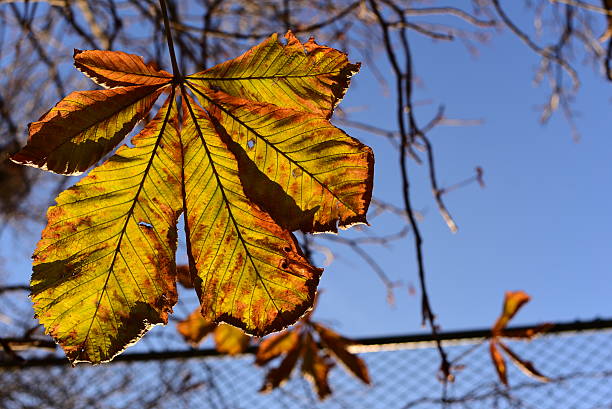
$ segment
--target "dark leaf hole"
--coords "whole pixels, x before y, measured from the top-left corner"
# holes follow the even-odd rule
[[[282,269],[286,269],[288,268],[288,264],[286,260],[283,260],[282,264],[281,262],[281,267]]]

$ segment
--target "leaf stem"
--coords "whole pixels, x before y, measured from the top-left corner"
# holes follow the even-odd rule
[[[166,4],[166,0],[159,0],[163,18],[165,30],[172,66],[174,78],[174,82],[181,82],[182,78],[177,62],[173,41],[170,26]]]

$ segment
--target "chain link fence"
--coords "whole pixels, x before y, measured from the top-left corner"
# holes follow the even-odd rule
[[[45,408],[220,408],[292,408],[419,408],[460,408],[595,409],[612,408],[612,321],[596,321],[556,325],[549,333],[531,341],[508,341],[508,345],[525,360],[532,361],[536,368],[551,380],[546,384],[523,375],[508,359],[509,389],[499,382],[489,355],[486,330],[442,334],[445,347],[454,366],[455,382],[444,384],[438,378],[439,357],[430,338],[421,335],[361,340],[364,345],[352,346],[367,363],[372,379],[372,386],[363,385],[338,365],[330,371],[331,397],[321,402],[297,368],[289,382],[269,394],[258,393],[267,369],[254,366],[253,347],[249,353],[234,357],[222,356],[210,349],[190,350],[175,334],[172,327],[158,328],[143,339],[134,352],[129,351],[108,364],[98,366],[80,365],[72,369],[57,350],[51,351],[40,335],[31,334],[30,339],[42,341],[35,346],[46,348],[19,351],[19,344],[14,342],[15,356],[3,352],[0,356],[0,409]],[[9,316],[3,315],[0,321],[0,338],[7,339],[8,330],[15,331],[16,322],[7,325]],[[7,297],[0,297],[0,311],[7,311]],[[26,360],[17,362],[16,355]]]

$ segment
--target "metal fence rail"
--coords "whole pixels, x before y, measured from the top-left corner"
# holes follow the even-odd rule
[[[214,350],[199,350],[147,351],[123,354],[113,363],[94,367],[82,365],[72,368],[57,356],[32,358],[19,367],[14,362],[0,361],[0,408],[12,409],[33,408],[283,408],[445,408],[612,409],[612,320],[598,320],[589,322],[558,324],[549,333],[530,342],[508,342],[513,349],[551,379],[550,383],[543,383],[525,376],[508,361],[510,389],[500,384],[490,360],[486,341],[488,330],[444,333],[444,343],[457,369],[455,382],[444,385],[437,380],[438,357],[429,337],[423,335],[366,339],[357,348],[369,367],[373,384],[366,387],[339,367],[332,369],[329,380],[334,394],[323,402],[318,401],[307,382],[295,371],[292,379],[280,389],[265,395],[258,393],[266,370],[254,366],[252,352],[236,357],[219,356]]]

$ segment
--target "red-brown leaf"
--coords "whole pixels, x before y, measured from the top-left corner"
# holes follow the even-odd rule
[[[327,355],[319,355],[318,346],[310,334],[309,332],[305,337],[303,349],[304,347],[302,366],[302,371],[304,375],[314,386],[317,392],[319,399],[323,400],[332,393],[331,389],[328,382],[328,375],[329,371],[333,366],[333,364]]]
[[[299,341],[299,336],[297,331],[286,330],[273,335],[262,340],[259,345],[256,357],[256,365],[265,365],[266,363],[284,353],[287,353],[294,348]]]
[[[302,351],[302,338],[298,338],[298,340],[289,351],[278,367],[271,369],[267,374],[263,384],[259,391],[263,393],[266,393],[278,387],[290,377],[293,370]]]
[[[109,88],[113,88],[122,86],[141,85],[159,85],[169,83],[172,79],[172,75],[165,71],[159,70],[151,64],[145,64],[142,57],[132,54],[116,51],[88,50],[85,51],[74,49],[74,64],[76,68],[91,79],[97,84]]]
[[[344,338],[334,331],[319,324],[314,324],[314,326],[325,346],[343,365],[347,370],[367,385],[371,383],[367,367],[362,359],[348,351],[347,347],[355,342]]]

